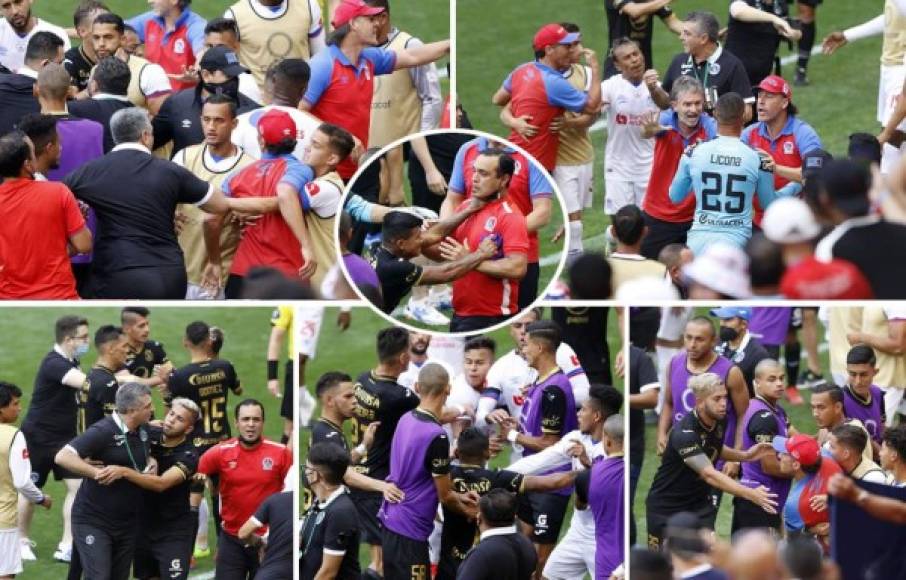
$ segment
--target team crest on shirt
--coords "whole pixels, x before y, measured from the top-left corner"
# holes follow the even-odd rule
[[[228,469],[235,469],[237,465],[237,462],[234,460],[232,460],[228,462]]]
[[[85,539],[86,544],[90,546],[91,545],[93,545],[95,541],[95,537],[92,535],[88,535]]]
[[[788,141],[783,144],[783,150],[784,154],[790,155],[793,154],[794,150],[794,143],[790,141]]]
[[[150,362],[153,361],[154,355],[154,353],[149,350],[146,350],[144,354],[146,361]]]
[[[273,468],[273,459],[269,457],[267,457],[262,460],[262,469],[266,471],[271,471]]]
[[[174,45],[174,52],[177,54],[184,54],[186,48],[184,39],[177,39]]]
[[[320,188],[316,182],[309,182],[305,187],[307,193],[312,196],[316,196],[320,192]]]
[[[720,73],[721,67],[719,63],[714,62],[710,64],[709,70],[709,74],[712,75],[717,75]]]
[[[484,226],[484,229],[489,232],[493,232],[496,226],[497,222],[496,216],[492,216],[487,219]]]

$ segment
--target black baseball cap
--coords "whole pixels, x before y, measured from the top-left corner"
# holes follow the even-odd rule
[[[870,209],[869,191],[872,181],[872,177],[868,167],[864,162],[859,162],[848,159],[841,159],[832,161],[825,165],[821,175],[822,184],[832,204],[842,212],[851,217],[867,215]]]
[[[807,200],[817,200],[818,195],[822,187],[822,174],[825,166],[833,160],[832,155],[823,149],[813,149],[802,156],[802,161],[801,170],[803,181],[803,197]]]
[[[881,145],[875,136],[869,133],[860,132],[849,135],[848,158],[857,161],[880,164],[882,155],[882,150]]]
[[[211,71],[223,71],[228,77],[236,77],[243,73],[249,72],[249,69],[241,65],[237,56],[234,51],[223,45],[213,47],[205,51],[199,64],[201,69]]]

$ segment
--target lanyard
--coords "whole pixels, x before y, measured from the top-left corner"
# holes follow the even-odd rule
[[[135,460],[130,447],[128,439],[128,434],[124,427],[118,424],[123,435],[124,439],[124,446],[126,447],[127,453],[132,464],[135,470],[141,473],[143,471],[138,466]]]
[[[313,539],[318,527],[319,522],[323,519],[324,515],[318,501],[316,499],[312,505],[305,518],[300,535],[302,549],[301,550],[301,557],[304,559]]]

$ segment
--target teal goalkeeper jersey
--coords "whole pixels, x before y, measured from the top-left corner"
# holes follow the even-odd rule
[[[759,154],[736,137],[719,136],[711,141],[700,143],[682,156],[675,176],[669,191],[670,200],[678,205],[693,189],[696,197],[696,209],[687,244],[696,255],[700,255],[708,244],[721,242],[743,247],[752,234],[753,198],[757,193],[762,208],[766,208],[776,197],[773,184],[773,174],[763,170]]]

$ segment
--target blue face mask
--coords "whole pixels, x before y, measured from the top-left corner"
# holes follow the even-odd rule
[[[84,356],[89,350],[89,346],[87,343],[83,343],[76,346],[74,353],[74,358],[80,358]]]

